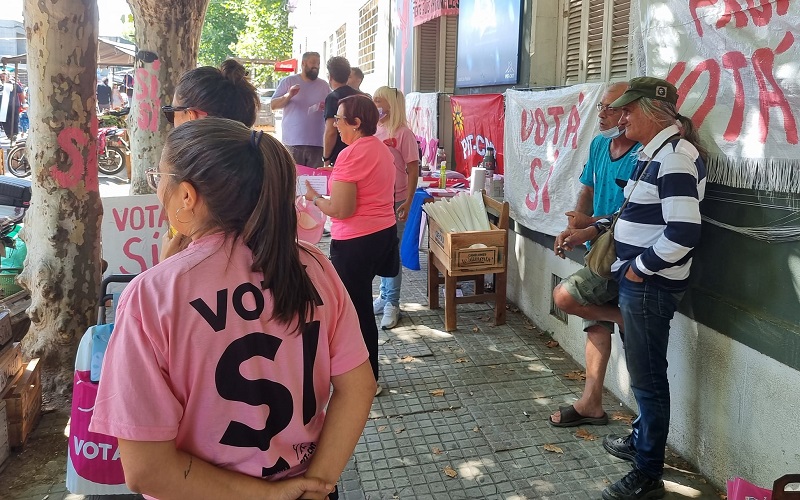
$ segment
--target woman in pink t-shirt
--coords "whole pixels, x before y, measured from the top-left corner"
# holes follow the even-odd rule
[[[395,190],[394,205],[397,217],[398,237],[402,238],[405,223],[418,181],[419,171],[419,147],[415,135],[407,125],[404,94],[396,88],[382,86],[375,91],[373,99],[379,110],[380,117],[376,134],[391,150],[395,156],[396,177],[394,182]],[[383,330],[394,328],[399,321],[400,307],[400,295],[402,280],[402,268],[396,276],[381,278],[380,295],[373,303],[373,312],[377,315],[382,313],[381,326]]]
[[[372,282],[375,276],[395,276],[399,271],[399,246],[394,211],[394,190],[395,168],[392,154],[383,142],[375,136],[378,120],[378,109],[369,97],[362,95],[353,95],[340,100],[334,123],[344,143],[348,145],[339,155],[331,176],[331,198],[323,198],[307,183],[306,198],[319,207],[321,211],[332,218],[330,258],[349,293],[357,312],[364,340],[369,351],[374,377],[378,380],[378,331],[373,312]],[[379,385],[376,394],[381,390]]]
[[[135,278],[122,294],[104,363],[90,430],[117,437],[126,482],[130,488],[151,498],[322,499],[332,491],[358,440],[367,419],[376,387],[352,302],[332,265],[315,247],[296,241],[295,168],[291,154],[275,139],[228,119],[207,118],[186,123],[169,133],[159,167],[146,173],[175,230],[192,240],[188,247]]]

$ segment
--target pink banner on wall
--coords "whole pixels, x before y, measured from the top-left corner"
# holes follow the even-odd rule
[[[439,17],[447,15],[458,15],[459,9],[459,0],[413,0],[414,27]]]

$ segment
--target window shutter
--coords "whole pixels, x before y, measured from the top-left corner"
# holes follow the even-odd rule
[[[567,4],[567,10],[565,14],[566,20],[566,27],[563,69],[564,67],[564,80],[567,85],[575,84],[580,82],[580,65],[581,27],[583,0],[566,0]]]
[[[419,88],[417,90],[420,92],[437,92],[438,68],[439,66],[437,58],[438,54],[439,20],[435,19],[418,26],[419,32],[419,56],[417,60]]]
[[[603,40],[604,29],[603,22],[605,11],[605,0],[588,0],[588,21],[586,62],[585,66],[586,70],[584,82],[595,82],[604,80],[602,70],[603,48],[604,47]]]
[[[448,93],[453,93],[455,86],[455,78],[457,62],[456,56],[457,50],[457,34],[458,16],[443,16],[445,24],[445,44],[443,57],[444,65],[443,69],[444,73],[444,88],[442,91]]]
[[[617,0],[612,3],[611,14],[611,34],[610,50],[608,58],[609,64],[609,80],[627,80],[629,73],[629,53],[628,49],[630,18],[630,8],[631,4],[630,0]]]

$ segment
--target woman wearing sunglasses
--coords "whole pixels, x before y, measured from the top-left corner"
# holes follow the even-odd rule
[[[169,123],[177,127],[187,122],[211,116],[226,118],[240,122],[250,128],[255,122],[260,104],[256,88],[249,82],[246,69],[238,62],[231,58],[222,63],[219,69],[208,66],[196,68],[183,74],[176,87],[172,105],[162,107],[162,112]],[[185,248],[189,244],[186,238],[176,235],[171,230],[164,233],[162,240],[160,260],[162,261]],[[151,177],[152,169],[146,172],[150,187],[155,190]]]
[[[296,241],[295,164],[290,152],[274,138],[233,121],[212,117],[176,127],[168,136],[157,173],[149,174],[172,226],[192,240],[186,250],[137,276],[124,291],[119,303],[115,331],[108,348],[90,430],[117,437],[126,481],[130,489],[158,499],[323,499],[333,489],[362,432],[374,397],[375,386],[354,307],[332,264],[312,245]]]
[[[375,276],[396,276],[399,270],[399,247],[393,206],[395,170],[393,155],[375,134],[378,121],[378,109],[369,97],[362,95],[353,95],[340,100],[334,124],[347,147],[340,153],[330,179],[330,198],[323,198],[307,183],[306,199],[311,201],[325,214],[332,218],[330,251],[330,258],[351,297],[357,312],[362,334],[368,349],[374,377],[378,380],[378,331],[372,308],[372,282]]]
[[[222,63],[219,69],[208,66],[196,68],[187,72],[182,75],[175,89],[172,105],[161,107],[167,121],[177,127],[186,122],[208,116],[222,117],[241,122],[250,128],[255,122],[260,104],[257,91],[247,78],[247,70],[239,63],[231,58]]]

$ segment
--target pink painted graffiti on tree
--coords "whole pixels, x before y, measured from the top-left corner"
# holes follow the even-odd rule
[[[157,132],[159,128],[160,116],[160,89],[159,72],[161,61],[157,59],[147,67],[136,68],[135,87],[135,98],[139,104],[139,111],[137,119],[137,126],[141,129],[147,130],[151,132]]]
[[[72,189],[78,186],[82,180],[87,191],[95,192],[99,191],[99,184],[97,162],[97,152],[88,135],[79,128],[75,127],[70,127],[63,130],[58,134],[57,143],[60,149],[65,153],[68,162],[60,168],[57,164],[50,166],[49,171],[58,186],[64,189]],[[91,132],[96,138],[97,130],[97,120],[95,116],[91,125]]]

